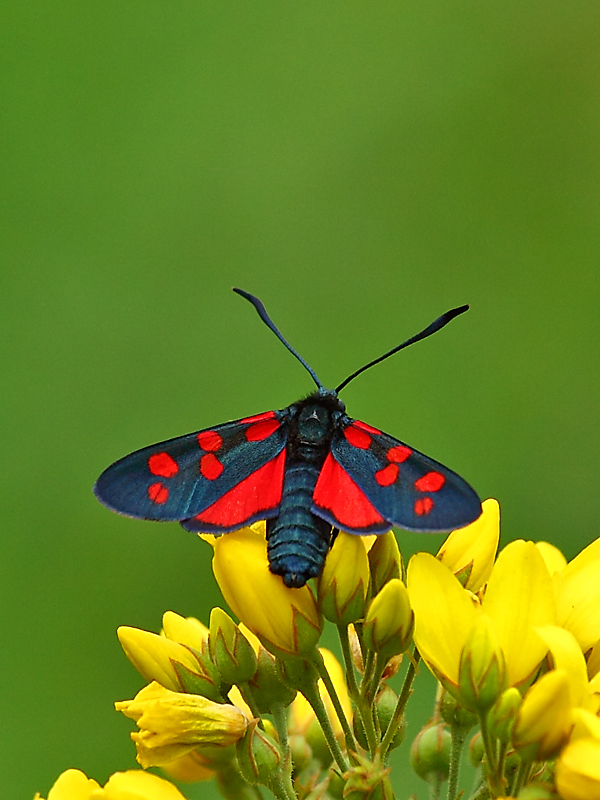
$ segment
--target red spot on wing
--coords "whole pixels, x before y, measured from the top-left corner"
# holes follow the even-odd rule
[[[235,525],[242,525],[251,518],[261,513],[276,508],[280,502],[282,493],[285,461],[285,449],[280,454],[240,482],[204,511],[194,517],[197,521],[227,527]]]
[[[381,431],[359,420],[354,420],[353,426],[368,433],[375,435],[381,435]]]
[[[402,463],[409,458],[413,451],[408,447],[404,445],[398,445],[389,449],[386,455],[389,461],[396,463]]]
[[[157,482],[150,485],[147,490],[148,496],[152,502],[159,504],[163,504],[167,501],[169,494],[169,489],[165,485],[160,482]]]
[[[395,482],[399,473],[399,467],[394,463],[390,463],[384,468],[375,473],[375,477],[378,484],[382,486],[388,486]]]
[[[275,418],[268,418],[270,419],[261,420],[252,424],[245,432],[246,439],[250,442],[259,441],[266,439],[278,429],[280,425],[279,421]]]
[[[370,434],[358,427],[358,423],[354,422],[343,430],[343,433],[347,441],[353,446],[365,450],[369,448],[372,440],[372,438]]]
[[[423,492],[435,492],[442,488],[445,482],[445,477],[441,473],[434,471],[430,471],[415,481],[415,488]]]
[[[220,476],[224,469],[223,465],[215,455],[210,452],[200,458],[200,471],[203,477],[209,480],[215,480]]]
[[[269,411],[263,413],[240,420],[241,423],[252,423],[272,419],[276,416],[274,411]]]
[[[420,516],[428,514],[434,506],[434,500],[428,497],[420,498],[415,501],[414,508],[416,514]]]
[[[210,452],[218,451],[221,447],[223,442],[222,437],[215,431],[210,430],[199,433],[197,436],[198,443],[201,449]]]
[[[384,520],[363,492],[329,452],[321,471],[313,495],[313,500],[316,506],[332,513],[339,523],[350,528],[365,528],[375,524],[381,524]]]
[[[154,475],[166,478],[170,478],[174,476],[178,473],[179,469],[177,464],[171,456],[165,452],[159,452],[151,455],[148,460],[148,465],[150,472]]]

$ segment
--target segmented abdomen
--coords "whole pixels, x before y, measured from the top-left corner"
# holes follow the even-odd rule
[[[320,470],[316,465],[304,461],[288,464],[286,470],[279,514],[277,518],[267,521],[268,554],[271,572],[282,576],[285,584],[289,587],[297,588],[303,586],[311,577],[316,577],[321,573],[330,544],[332,526],[328,523],[311,513],[312,496]]]

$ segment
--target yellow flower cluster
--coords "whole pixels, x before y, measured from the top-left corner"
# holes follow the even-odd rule
[[[115,708],[138,724],[132,735],[142,767],[159,766],[176,781],[216,779],[224,796],[243,796],[242,786],[264,784],[279,798],[319,795],[341,780],[348,798],[393,796],[388,774],[388,753],[402,741],[404,712],[420,657],[442,685],[434,718],[415,740],[411,758],[418,775],[440,781],[452,771],[450,751],[460,739],[456,732],[479,722],[485,780],[492,798],[515,796],[537,776],[542,775],[549,795],[567,800],[600,800],[600,538],[569,563],[550,543],[515,540],[499,551],[499,508],[496,500],[486,500],[478,521],[449,535],[436,556],[418,552],[405,570],[393,532],[371,538],[338,533],[316,585],[291,590],[268,569],[264,522],[220,537],[201,535],[213,546],[213,570],[222,593],[238,624],[222,608],[213,609],[209,626],[167,611],[160,635],[123,626],[117,633],[128,658],[148,683],[133,699],[117,703]],[[104,787],[75,770],[68,770],[52,788],[47,800],[180,800],[182,794],[167,781],[143,772],[115,773]],[[344,668],[330,651],[317,648],[326,619],[339,631]],[[388,686],[410,644],[415,645],[399,696]]]

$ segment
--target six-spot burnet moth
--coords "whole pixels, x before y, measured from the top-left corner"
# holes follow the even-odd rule
[[[348,416],[338,394],[354,377],[400,350],[438,331],[469,307],[465,305],[446,312],[419,333],[354,372],[333,390],[324,388],[314,371],[279,332],[259,299],[240,289],[233,290],[253,304],[264,323],[305,367],[318,387],[313,393],[286,408],[236,420],[146,447],[122,458],[104,471],[93,488],[99,500],[113,511],[132,517],[158,521],[179,521],[186,530],[224,534],[258,520],[265,520],[270,570],[281,576],[288,587],[299,587],[320,574],[337,529],[360,535],[385,533],[394,525],[415,532],[442,532],[460,528],[476,520],[482,511],[479,497],[466,481],[448,468],[376,428]]]

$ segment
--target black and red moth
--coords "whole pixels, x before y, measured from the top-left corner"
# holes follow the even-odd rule
[[[104,471],[93,488],[97,497],[107,507],[126,516],[157,521],[179,521],[186,530],[225,534],[258,520],[265,520],[270,569],[289,587],[299,587],[320,574],[337,529],[360,535],[385,533],[394,525],[416,532],[441,532],[462,528],[481,515],[481,503],[475,491],[456,473],[380,430],[348,416],[338,394],[356,375],[409,345],[436,332],[469,307],[463,306],[448,311],[419,333],[353,373],[334,390],[326,389],[303,358],[290,346],[269,317],[261,301],[243,290],[233,290],[253,304],[263,321],[308,371],[319,389],[286,408],[230,422],[146,447],[122,458]]]

